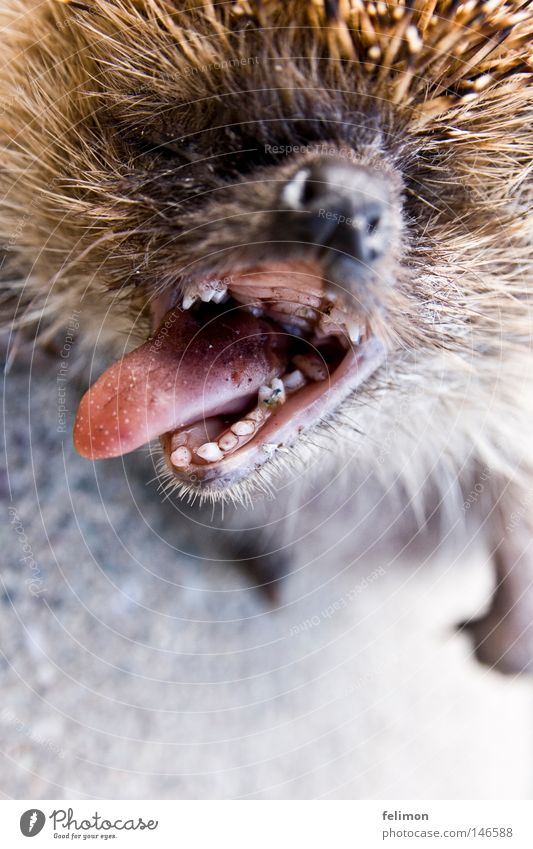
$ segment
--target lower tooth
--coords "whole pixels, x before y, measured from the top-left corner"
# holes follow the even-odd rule
[[[304,376],[300,370],[298,368],[289,374],[288,374],[283,377],[283,382],[286,392],[293,392],[298,390],[302,388],[306,385],[306,380]]]
[[[218,441],[219,446],[223,451],[227,451],[231,450],[237,446],[238,442],[238,436],[230,432],[226,432]]]
[[[196,454],[203,459],[209,462],[214,462],[223,459],[224,455],[216,442],[208,442],[195,449]]]
[[[182,301],[182,309],[186,310],[190,309],[197,300],[197,296],[190,294],[184,294]]]
[[[230,429],[234,434],[238,436],[243,436],[250,435],[256,430],[255,425],[251,422],[242,421],[238,421],[232,424]]]
[[[175,449],[170,455],[170,459],[173,465],[177,467],[183,467],[187,466],[191,463],[192,457],[190,450],[184,446],[180,446]]]
[[[293,362],[306,377],[314,381],[320,381],[325,380],[328,376],[328,369],[321,357],[315,354],[306,354],[302,355],[297,355],[293,357]]]
[[[259,388],[258,398],[259,402],[267,405],[268,406],[273,406],[285,403],[285,387],[283,383],[279,378],[272,379],[271,386],[263,386]]]

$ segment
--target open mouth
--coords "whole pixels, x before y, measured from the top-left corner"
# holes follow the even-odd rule
[[[281,449],[294,443],[301,434],[328,416],[375,371],[385,358],[385,345],[371,332],[368,317],[341,306],[341,299],[329,288],[316,265],[299,262],[263,266],[192,285],[176,304],[168,296],[158,302],[154,311],[155,332],[149,340],[109,368],[86,393],[79,406],[74,429],[74,445],[82,456],[95,459],[122,455],[159,436],[169,468],[180,481],[191,486],[224,489],[246,477]]]

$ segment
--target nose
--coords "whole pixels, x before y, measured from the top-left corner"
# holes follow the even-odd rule
[[[365,266],[371,266],[386,252],[388,243],[387,233],[390,214],[390,199],[387,185],[383,177],[369,168],[346,161],[320,157],[303,166],[288,180],[282,191],[283,212],[279,216],[284,236],[299,242],[306,242],[344,257],[348,257]]]

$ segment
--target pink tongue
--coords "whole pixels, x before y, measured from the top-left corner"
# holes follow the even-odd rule
[[[285,338],[274,331],[273,326],[243,310],[234,310],[222,315],[214,313],[211,319],[203,323],[189,312],[177,308],[167,313],[154,336],[106,370],[87,392],[80,402],[74,427],[74,446],[83,457],[98,459],[116,456],[129,452],[162,434],[210,416],[241,411],[256,394],[260,386],[282,372],[286,363]]]

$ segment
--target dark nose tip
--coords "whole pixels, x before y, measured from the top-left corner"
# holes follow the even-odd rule
[[[364,265],[371,265],[386,252],[390,199],[386,183],[382,176],[366,167],[347,162],[325,158],[319,158],[305,165],[292,176],[283,188],[282,201],[285,208],[292,213],[279,221],[284,228],[286,237],[310,243],[354,259]]]

